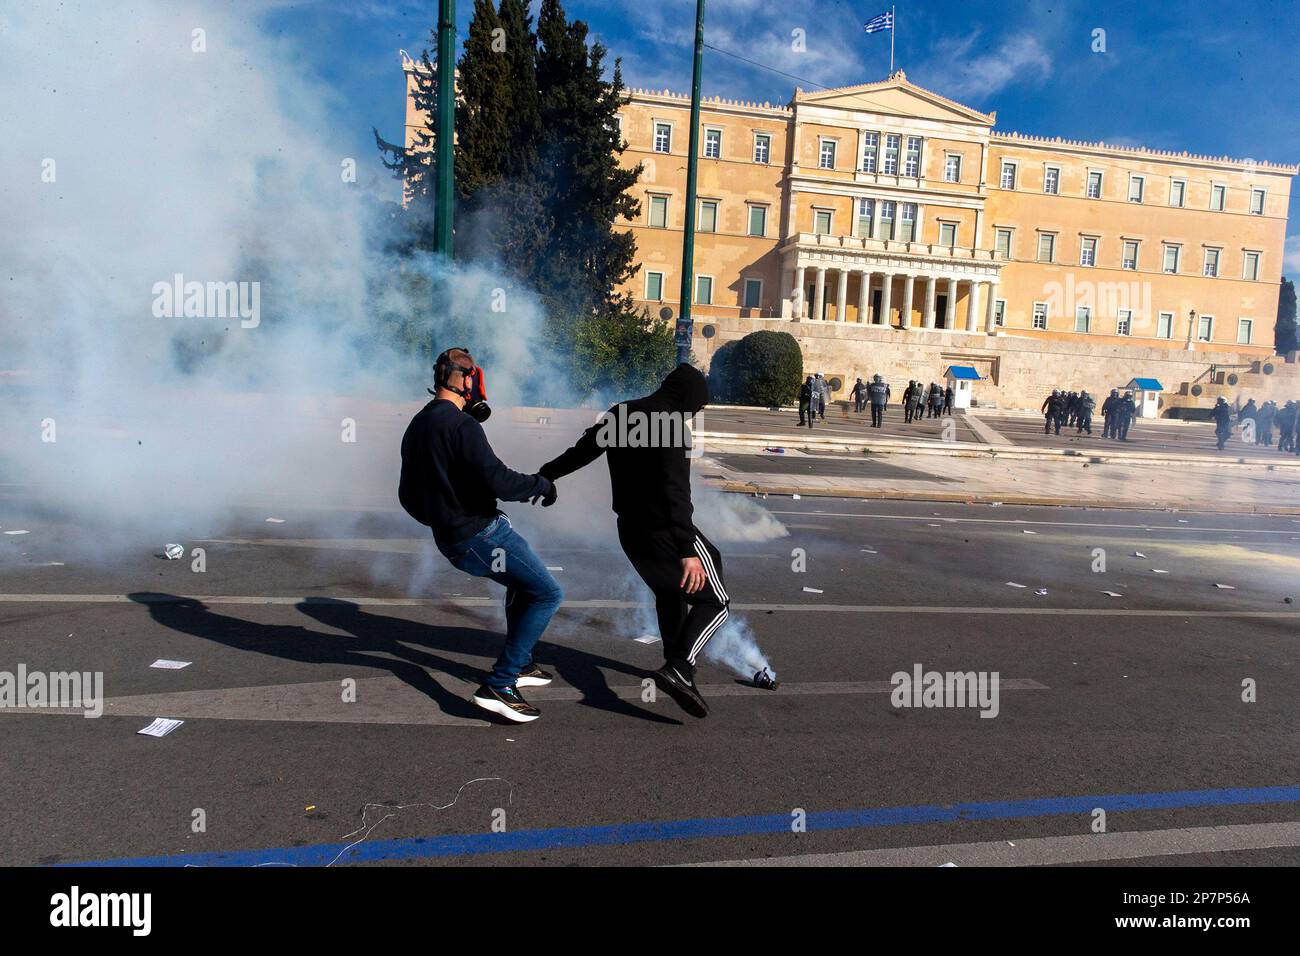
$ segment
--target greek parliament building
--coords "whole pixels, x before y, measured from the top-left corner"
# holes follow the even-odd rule
[[[840,399],[855,377],[881,372],[896,385],[911,378],[935,381],[950,364],[974,365],[983,380],[975,385],[975,403],[1035,407],[1054,385],[1102,391],[1142,376],[1161,380],[1164,407],[1211,404],[1217,394],[1260,393],[1297,379],[1300,367],[1272,357],[1290,186],[1297,166],[994,132],[996,114],[980,112],[912,84],[901,70],[885,81],[808,94],[798,89],[788,106],[711,99],[703,101],[697,189],[693,350],[706,364],[716,346],[760,328],[788,331],[801,343],[807,369],[841,381]],[[635,89],[620,116],[627,165],[643,164],[639,218],[626,224],[635,235],[640,267],[627,289],[652,312],[679,307],[690,97]]]

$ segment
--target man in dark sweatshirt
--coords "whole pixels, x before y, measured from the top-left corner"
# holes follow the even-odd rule
[[[471,356],[465,350],[453,349],[441,354],[435,367],[436,395],[411,421],[401,443],[402,465],[398,496],[405,510],[432,530],[437,547],[453,566],[473,576],[489,578],[505,587],[506,638],[504,647],[485,682],[472,697],[474,704],[514,722],[530,722],[541,714],[523,699],[517,688],[550,684],[552,676],[533,662],[533,649],[563,600],[562,590],[524,538],[514,531],[507,516],[497,508],[497,499],[552,505],[557,498],[553,481],[538,475],[525,475],[510,470],[495,455],[479,422],[465,411],[466,401],[475,396],[475,383],[482,380]]]
[[[707,717],[708,708],[694,681],[698,653],[727,620],[729,600],[723,580],[721,554],[694,525],[685,423],[709,401],[706,378],[689,364],[679,364],[652,395],[615,405],[569,449],[538,470],[540,475],[555,482],[606,454],[620,544],[638,574],[653,592],[666,663],[652,675],[657,686],[694,717]]]

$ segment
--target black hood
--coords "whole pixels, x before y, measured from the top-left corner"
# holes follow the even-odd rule
[[[709,402],[709,392],[706,378],[699,370],[688,364],[684,363],[678,365],[670,372],[661,385],[648,399],[670,410],[694,415]]]

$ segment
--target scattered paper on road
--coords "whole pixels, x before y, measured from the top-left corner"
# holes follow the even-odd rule
[[[637,643],[650,644],[659,643],[661,639],[659,636],[647,634],[634,639]]]
[[[1152,568],[1150,569],[1153,573],[1160,574],[1165,574],[1169,573],[1168,571],[1163,569]]]
[[[1121,593],[1106,590],[1099,592],[1112,598],[1123,597]]]
[[[189,666],[193,662],[163,659],[158,659],[150,665],[151,668],[164,669],[173,669],[178,670]]]
[[[560,566],[546,566],[546,570],[554,572],[562,572],[564,569]]]
[[[169,560],[178,560],[184,557],[184,548],[181,544],[175,543],[167,543],[164,548],[164,556]]]
[[[285,523],[285,519],[277,518],[273,517],[269,517],[265,519],[266,523]]]
[[[1236,589],[1235,586],[1220,583],[1216,583],[1214,586],[1218,589]]]
[[[1026,529],[1023,529],[1022,532],[1024,534],[1033,535],[1037,535],[1038,532]]]
[[[155,718],[151,724],[137,732],[140,735],[147,735],[157,737],[162,737],[169,734],[183,724],[184,721],[180,720],[163,718]]]
[[[824,593],[824,590],[804,586],[802,590],[807,593],[811,593],[820,594]]]
[[[1045,588],[1040,588],[1035,591],[1036,595],[1042,596],[1046,596],[1048,594],[1048,590]]]
[[[1132,556],[1143,558],[1147,557],[1146,556],[1145,554],[1141,552],[1135,551]]]
[[[792,495],[792,499],[795,500],[800,500],[802,496],[796,493]]]
[[[25,535],[30,532],[27,530],[9,530],[4,532],[5,535]]]
[[[1025,588],[1028,586],[1021,584],[1017,583],[1008,581],[1005,585],[1015,588]]]
[[[871,554],[875,554],[879,553],[875,550],[863,548],[864,549],[860,549],[861,552]]]

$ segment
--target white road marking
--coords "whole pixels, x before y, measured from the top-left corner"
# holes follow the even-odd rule
[[[1300,608],[1287,611],[1255,611],[1240,609],[1148,609],[940,606],[908,605],[759,603],[731,602],[731,609],[758,612],[771,611],[856,613],[863,614],[918,614],[1109,616],[1279,619],[1300,618]],[[170,605],[196,601],[205,605],[287,605],[310,604],[327,607],[345,604],[386,607],[499,607],[502,598],[476,597],[415,598],[350,596],[331,596],[153,595],[136,601],[126,594],[33,594],[0,594],[0,604],[56,603]],[[566,600],[563,607],[574,609],[636,609],[652,607],[649,603],[607,599]]]
[[[342,701],[339,681],[299,683],[173,692],[106,698],[103,715],[142,717],[165,713],[175,718],[291,722],[460,726],[487,727],[490,723],[479,718],[445,713],[433,698],[394,675],[356,679],[356,701],[349,703]],[[763,700],[779,696],[889,694],[895,689],[891,681],[823,682],[783,682],[775,692],[734,681],[698,685],[706,698],[751,697]],[[525,689],[528,700],[538,702],[575,702],[593,695],[578,688],[560,684]],[[467,701],[478,685],[432,670],[429,675],[448,696]],[[82,709],[52,708],[2,708],[0,714],[83,716]],[[1050,688],[1030,678],[1005,678],[998,683],[1001,691],[1038,691]],[[640,701],[643,687],[638,683],[609,686],[608,692],[623,700]]]
[[[1062,836],[927,846],[902,847],[756,859],[729,860],[689,865],[696,866],[912,866],[937,867],[951,861],[960,867],[1051,865],[1276,848],[1300,847],[1300,822],[1280,822]]]

